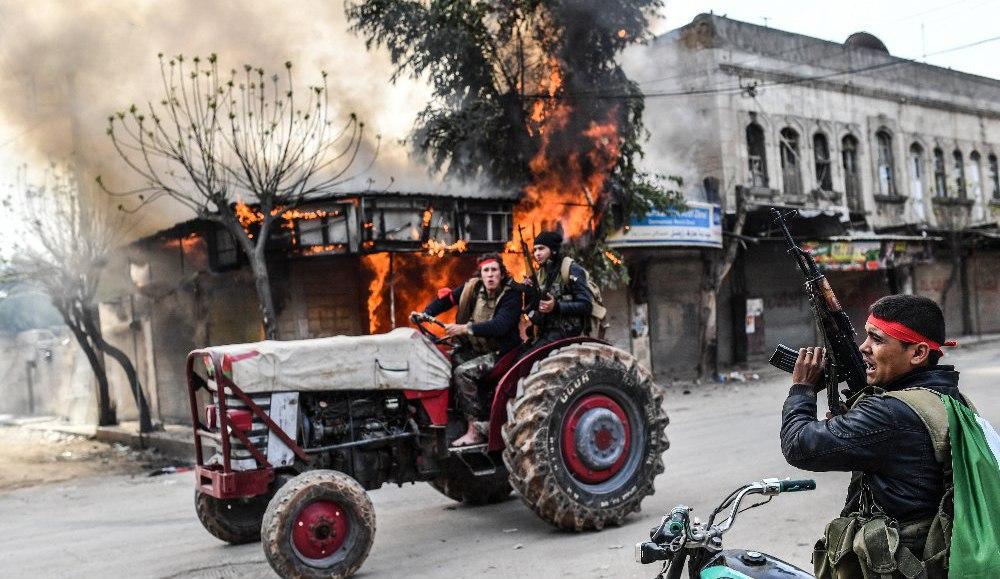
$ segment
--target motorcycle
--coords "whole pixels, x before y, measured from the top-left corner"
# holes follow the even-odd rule
[[[692,508],[678,504],[650,533],[650,540],[635,544],[635,558],[638,563],[645,564],[663,561],[663,566],[657,579],[680,579],[686,562],[690,579],[730,579],[813,578],[810,573],[765,553],[753,550],[723,548],[722,536],[735,524],[738,515],[744,511],[764,505],[780,493],[813,490],[817,487],[814,480],[786,480],[772,478],[748,483],[730,493],[712,513],[707,522],[703,524],[691,516]],[[741,502],[749,495],[762,495],[768,498],[741,509]],[[716,524],[715,519],[729,507],[728,516]]]

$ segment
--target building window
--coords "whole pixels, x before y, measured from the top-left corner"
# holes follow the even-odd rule
[[[856,212],[862,212],[860,179],[858,168],[858,141],[853,135],[846,135],[842,140],[841,146],[842,152],[842,162],[845,179],[845,193],[849,210]]]
[[[750,123],[746,129],[746,134],[749,164],[750,179],[749,184],[753,187],[760,187],[764,188],[768,187],[768,179],[766,162],[765,141],[764,132],[761,126],[756,123]]]
[[[935,197],[943,198],[947,196],[947,186],[945,166],[943,151],[939,148],[934,148],[934,173]]]
[[[505,242],[511,240],[512,208],[506,204],[470,204],[465,207],[460,220],[462,227],[462,239],[471,242]]]
[[[780,136],[781,141],[780,146],[782,172],[785,194],[792,196],[802,195],[801,171],[799,159],[799,136],[797,132],[790,128],[786,128],[781,131]]]
[[[982,199],[982,193],[983,191],[981,169],[981,156],[977,151],[973,151],[970,155],[969,168],[969,182],[973,199],[979,203]]]
[[[896,195],[896,189],[894,179],[894,167],[892,151],[892,141],[891,136],[886,130],[880,130],[876,134],[878,194],[886,196],[892,196]]]
[[[966,187],[965,173],[962,153],[956,149],[953,153],[953,163],[952,178],[954,190],[954,195],[961,199],[965,199],[967,194]]]
[[[295,220],[295,230],[297,245],[303,248],[322,246],[328,250],[339,249],[344,249],[348,246],[349,238],[347,222],[347,212],[345,207],[341,206],[336,208],[326,209],[319,209],[300,211],[303,215]]]
[[[815,170],[817,185],[823,191],[832,191],[832,180],[830,154],[828,141],[826,135],[822,133],[816,133],[813,138],[813,144],[815,163]]]
[[[911,184],[911,194],[916,198],[922,198],[924,190],[924,168],[923,149],[921,145],[917,143],[913,143],[910,148],[909,164],[909,168]]]
[[[214,270],[222,270],[232,268],[239,265],[241,255],[235,239],[229,231],[222,226],[214,227],[214,233],[209,244],[209,249],[210,267]]]
[[[1000,201],[1000,166],[998,166],[998,159],[996,155],[992,154],[988,156],[989,165],[990,179],[992,190],[991,195],[994,200]]]

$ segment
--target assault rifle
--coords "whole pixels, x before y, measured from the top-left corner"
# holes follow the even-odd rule
[[[834,415],[842,414],[848,410],[838,391],[839,383],[846,381],[848,387],[844,392],[848,400],[866,387],[866,367],[856,342],[857,335],[848,316],[841,306],[827,278],[821,273],[812,256],[795,243],[780,211],[772,208],[775,220],[780,226],[789,247],[788,252],[793,255],[799,268],[806,279],[805,288],[810,300],[815,320],[824,333],[827,349],[827,365],[821,379],[826,386],[830,411]],[[780,343],[770,358],[770,364],[791,373],[799,352]]]

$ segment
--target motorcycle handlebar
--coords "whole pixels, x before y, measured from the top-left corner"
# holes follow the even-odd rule
[[[791,492],[813,490],[817,489],[815,480],[809,479],[802,479],[800,480],[782,480],[779,484],[781,492]]]

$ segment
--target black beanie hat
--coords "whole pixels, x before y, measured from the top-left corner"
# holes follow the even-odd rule
[[[537,235],[534,240],[534,245],[542,245],[548,247],[554,253],[558,253],[563,241],[562,235],[556,231],[544,231]]]

